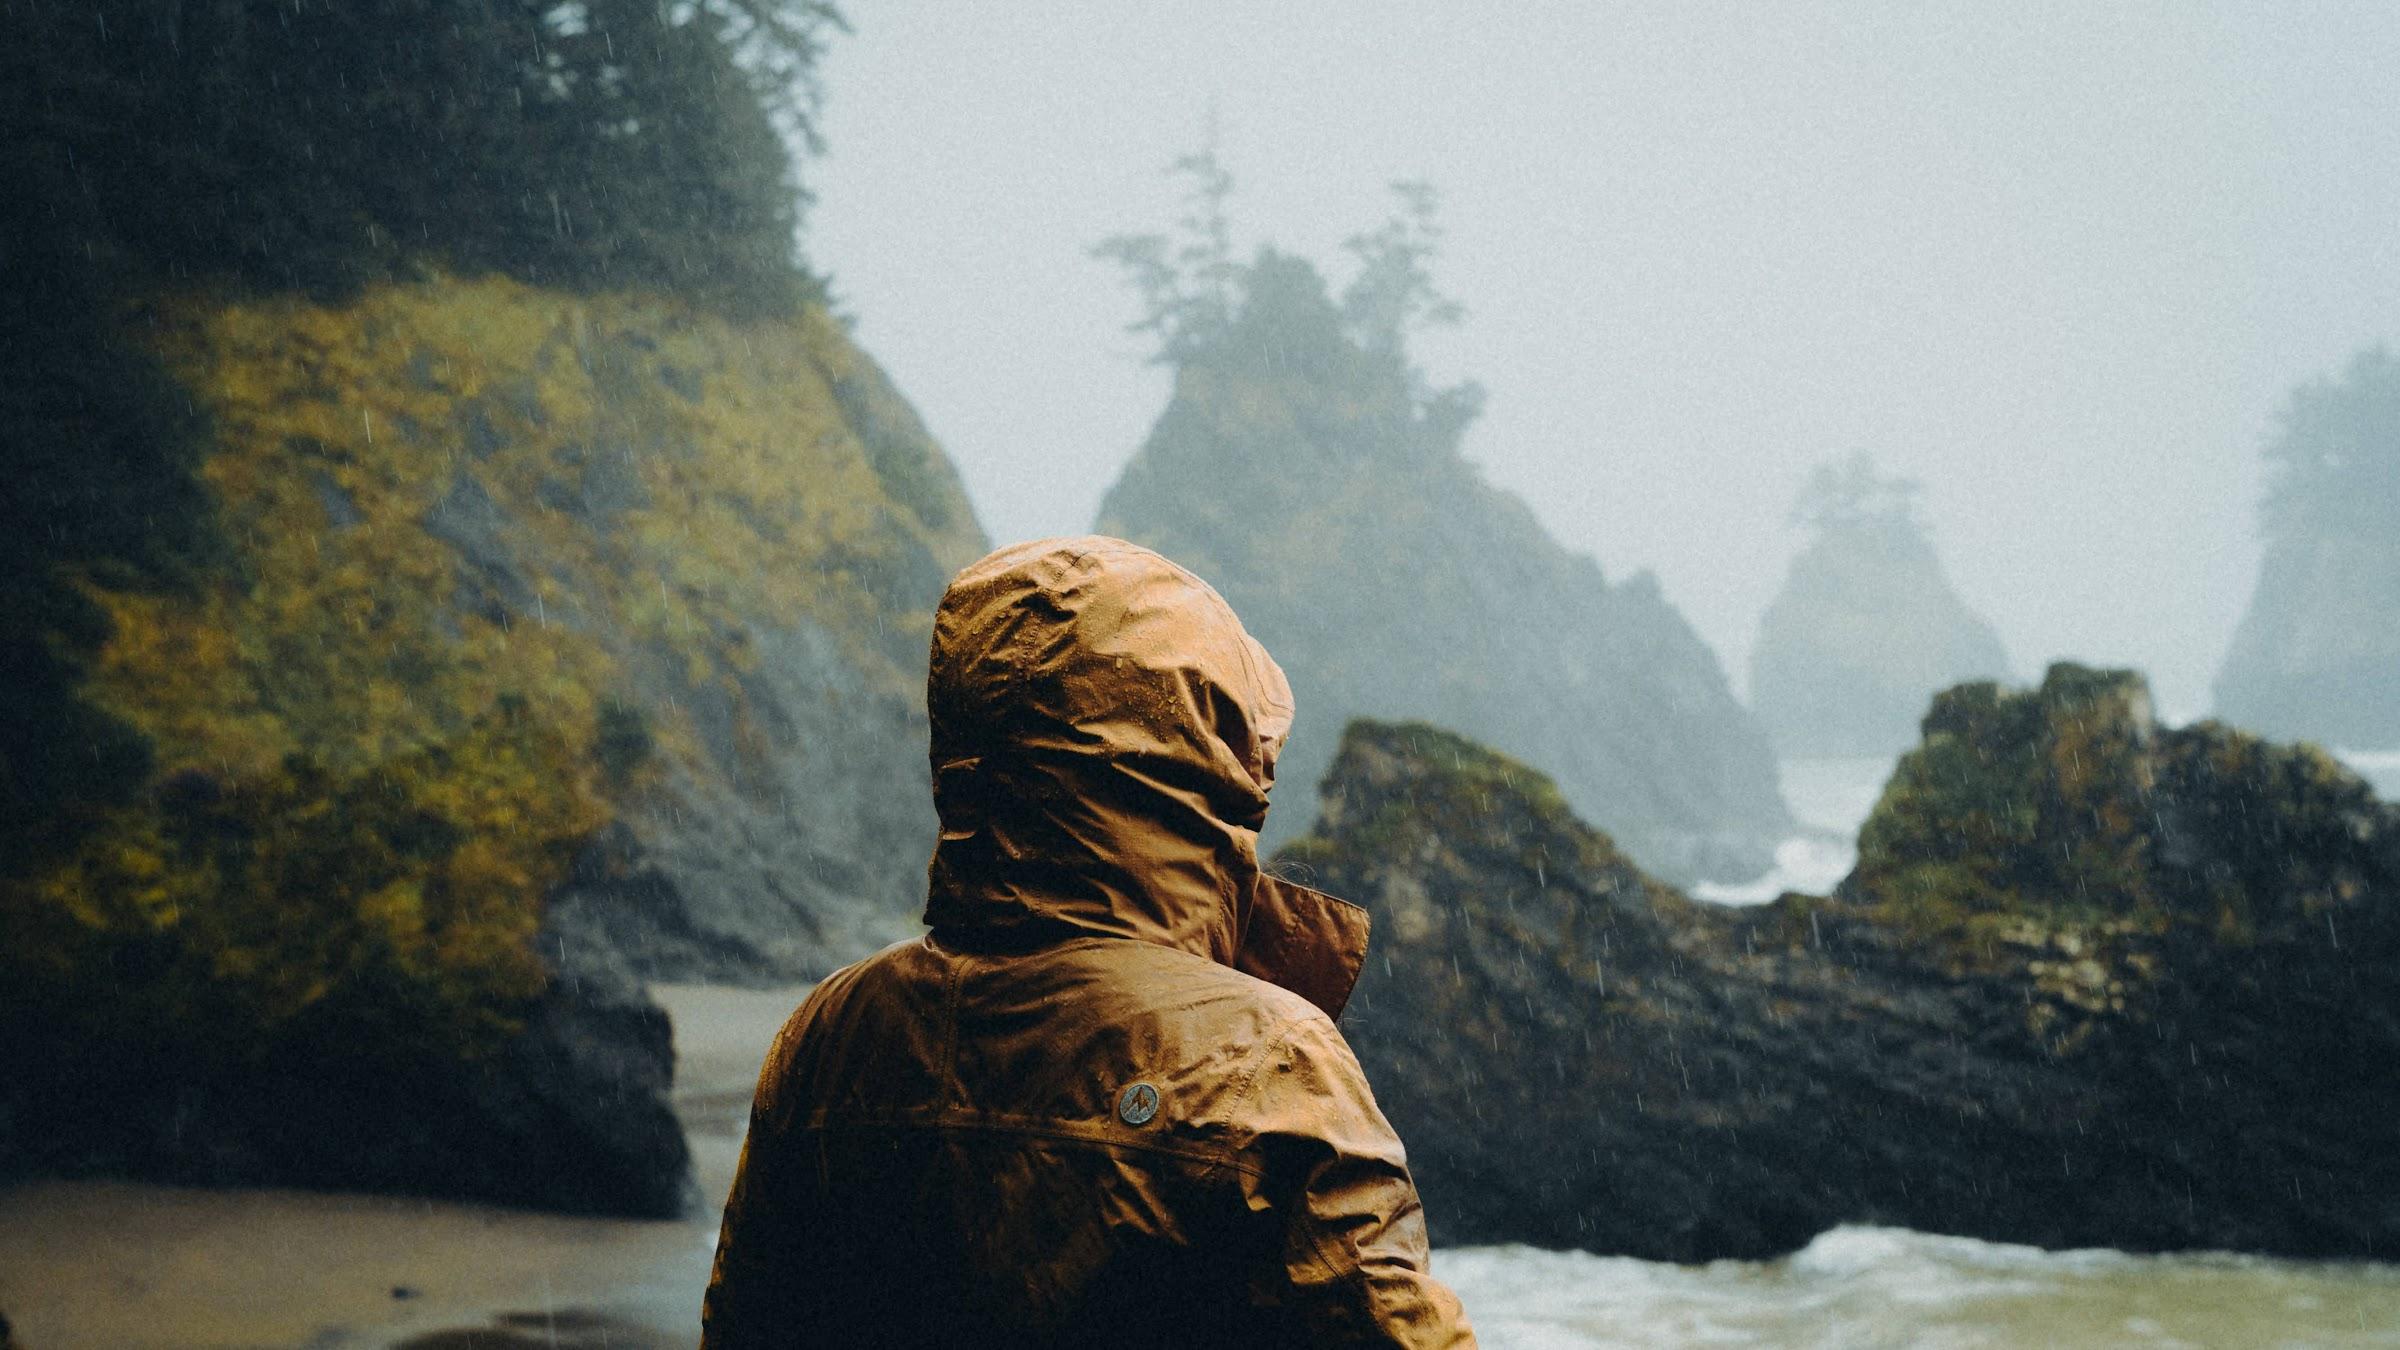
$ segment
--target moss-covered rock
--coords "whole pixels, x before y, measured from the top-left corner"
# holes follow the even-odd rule
[[[1943,695],[1868,826],[1859,869],[1836,897],[1793,896],[1747,911],[1697,904],[1644,877],[1525,766],[1434,728],[1357,722],[1344,737],[1317,829],[1277,859],[1373,910],[1377,929],[1346,1029],[1403,1139],[1441,1242],[1522,1241],[1685,1261],[1786,1252],[1838,1222],[1874,1222],[2049,1246],[2200,1247],[2389,1259],[2400,1251],[2400,1078],[2400,816],[2314,749],[2274,747],[2215,726],[2157,728],[2137,677],[2061,666],[2032,692],[1969,685]]]
[[[1861,833],[1858,865],[1845,893],[1923,931],[1954,937],[2030,916],[2056,923],[2122,923],[2162,932],[2171,924],[2203,924],[2231,942],[2316,929],[2323,914],[2355,902],[2378,882],[2385,812],[2365,782],[2313,745],[2279,746],[2209,721],[2181,730],[2156,725],[2146,684],[2133,672],[2093,670],[2062,662],[2032,691],[2009,691],[1988,683],[1964,685],[1938,695],[1925,719],[1923,744],[1902,758]]]
[[[922,664],[930,606],[949,572],[984,546],[949,465],[881,375],[822,311],[740,320],[641,293],[570,295],[502,280],[431,277],[334,302],[192,293],[159,297],[131,323],[213,429],[199,475],[226,555],[181,590],[131,585],[95,568],[76,582],[111,623],[77,694],[148,741],[151,776],[134,798],[53,833],[73,846],[12,862],[1,891],[0,1040],[47,1071],[0,1088],[0,1149],[18,1162],[429,1188],[534,1202],[658,1212],[677,1203],[683,1148],[664,1103],[672,1050],[637,975],[809,975],[909,928],[933,825],[922,782]]]

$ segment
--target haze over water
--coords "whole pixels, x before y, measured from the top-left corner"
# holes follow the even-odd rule
[[[1785,514],[1808,465],[1858,448],[1927,485],[1926,514],[1960,595],[1995,622],[2021,678],[2059,657],[2146,667],[2171,721],[2197,716],[2255,575],[2259,448],[2287,391],[2400,330],[2400,77],[2400,9],[2378,4],[1523,7],[1495,12],[1251,3],[1097,13],[897,1],[858,10],[855,38],[836,44],[810,251],[958,463],[996,540],[1078,532],[1165,402],[1164,376],[1119,329],[1134,313],[1116,273],[1084,255],[1104,235],[1165,227],[1178,210],[1160,167],[1199,144],[1213,107],[1242,251],[1264,239],[1323,260],[1386,215],[1388,180],[1426,178],[1443,190],[1448,238],[1435,277],[1469,309],[1465,326],[1416,343],[1438,378],[1477,377],[1492,395],[1465,448],[1565,541],[1619,575],[1650,567],[1740,682],[1756,624],[1798,540]]]

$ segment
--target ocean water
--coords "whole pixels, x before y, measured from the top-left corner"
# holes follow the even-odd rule
[[[1490,1350],[1584,1350],[1589,1347],[1780,1347],[1861,1350],[1889,1347],[2327,1347],[2400,1345],[2400,1266],[2280,1261],[2224,1254],[2133,1255],[2106,1250],[2056,1252],[1892,1229],[1844,1227],[1822,1235],[1801,1252],[1780,1260],[1684,1266],[1519,1247],[1466,1248],[1438,1252],[1435,1271],[1459,1291]]]
[[[1781,790],[1801,829],[1778,845],[1773,868],[1764,876],[1746,883],[1703,883],[1692,888],[1694,897],[1728,905],[1763,904],[1788,891],[1827,894],[1853,867],[1857,831],[1877,801],[1898,756],[1875,756],[1786,759],[1779,763]]]

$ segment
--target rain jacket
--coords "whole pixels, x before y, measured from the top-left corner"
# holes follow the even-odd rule
[[[1356,907],[1259,872],[1254,845],[1293,705],[1283,674],[1210,587],[1155,552],[1096,536],[1023,544],[991,555],[955,577],[935,616],[928,693],[939,839],[929,872],[928,933],[829,976],[793,1014],[766,1057],[702,1318],[709,1350],[765,1346],[1472,1346],[1457,1300],[1429,1275],[1426,1230],[1402,1149],[1334,1022],[1364,959],[1367,919]]]

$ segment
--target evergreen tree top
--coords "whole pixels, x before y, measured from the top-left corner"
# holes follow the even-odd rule
[[[2270,471],[2270,487],[2262,508],[2262,526],[2270,538],[2318,534],[2333,535],[2400,528],[2400,362],[2388,347],[2378,343],[2355,354],[2338,379],[2319,379],[2295,388],[2280,414],[2276,432],[2264,452]]]
[[[1137,294],[1141,311],[1127,331],[1149,335],[1155,343],[1152,360],[1174,366],[1265,359],[1296,369],[1362,368],[1386,372],[1402,381],[1417,411],[1456,430],[1476,416],[1483,392],[1473,381],[1435,389],[1408,357],[1409,334],[1462,321],[1465,309],[1435,286],[1430,265],[1440,249],[1439,192],[1424,181],[1393,182],[1396,211],[1375,229],[1352,235],[1343,245],[1357,265],[1336,299],[1319,270],[1306,260],[1262,245],[1248,263],[1236,262],[1230,207],[1235,182],[1211,144],[1177,159],[1166,172],[1184,181],[1183,210],[1170,231],[1113,235],[1091,248],[1093,256],[1118,263]]]
[[[1919,481],[1881,473],[1871,453],[1861,450],[1841,459],[1821,463],[1812,469],[1795,502],[1790,520],[1820,532],[1864,528],[1903,528],[1913,533],[1922,529],[1916,506],[1923,489]]]

